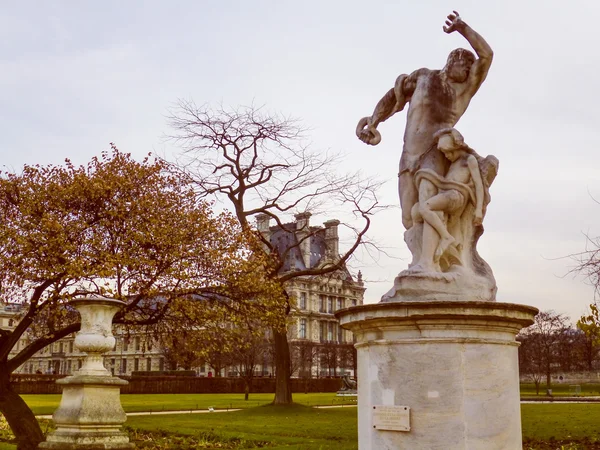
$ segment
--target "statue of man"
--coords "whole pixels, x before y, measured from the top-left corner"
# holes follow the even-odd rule
[[[361,119],[357,128],[357,135],[361,141],[374,146],[382,139],[376,127],[409,103],[402,156],[400,161],[399,176],[399,191],[403,225],[407,230],[413,226],[411,212],[412,208],[419,200],[423,201],[435,194],[435,188],[426,180],[417,187],[414,183],[414,175],[418,169],[428,168],[443,176],[448,166],[448,161],[441,152],[437,150],[434,140],[434,134],[440,129],[453,128],[464,113],[473,97],[485,79],[493,58],[493,51],[484,39],[461,19],[458,12],[448,15],[443,29],[447,34],[457,31],[464,36],[477,54],[477,59],[470,50],[456,49],[451,52],[443,70],[418,69],[409,75],[400,75],[394,85],[377,104],[372,116]]]

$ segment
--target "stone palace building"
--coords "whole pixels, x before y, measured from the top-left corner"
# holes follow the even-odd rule
[[[333,313],[337,310],[362,304],[365,290],[360,271],[356,279],[344,268],[331,274],[320,276],[302,276],[288,281],[286,289],[295,302],[288,333],[290,341],[294,376],[310,377],[340,375],[354,372],[351,357],[353,338],[351,332],[341,328]],[[326,221],[323,227],[310,226],[310,212],[295,215],[295,221],[282,227],[270,226],[268,216],[258,216],[258,229],[273,245],[284,259],[284,271],[299,270],[316,267],[339,258],[338,220]],[[162,371],[168,369],[168,364],[159,344],[142,336],[137,336],[116,325],[113,330],[116,340],[115,348],[107,353],[104,360],[105,367],[115,375],[130,375],[135,371]],[[71,335],[43,349],[19,368],[16,373],[70,374],[81,366],[84,355],[74,348],[74,336]],[[14,328],[18,319],[19,305],[6,305],[0,312],[0,327],[6,329]],[[263,375],[273,374],[272,362],[266,358],[258,371]],[[195,369],[199,376],[213,375],[214,371],[205,364]],[[17,352],[27,344],[27,337],[23,337],[12,351]],[[220,375],[229,375],[233,372],[225,367]]]

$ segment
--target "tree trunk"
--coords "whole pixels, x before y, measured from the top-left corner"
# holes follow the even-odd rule
[[[11,387],[9,381],[9,375],[3,373],[0,377],[0,411],[6,419],[10,428],[17,439],[17,450],[36,450],[39,443],[45,440],[44,435],[33,413],[24,401]]]
[[[246,402],[249,398],[250,386],[250,379],[249,381],[246,377],[244,380],[244,399]]]
[[[277,330],[273,330],[273,337],[275,354],[276,386],[275,398],[272,404],[279,405],[287,405],[292,403],[291,380],[291,363],[289,346],[287,336],[287,332],[280,332]]]

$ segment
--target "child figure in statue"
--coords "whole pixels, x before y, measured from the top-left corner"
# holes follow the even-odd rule
[[[457,231],[461,228],[449,229],[451,222],[458,225],[468,204],[472,203],[474,207],[470,219],[475,226],[481,225],[483,217],[484,191],[484,185],[478,161],[472,149],[465,144],[462,135],[453,128],[446,128],[436,132],[434,138],[437,142],[437,148],[451,163],[444,177],[439,175],[431,169],[421,169],[415,173],[415,183],[417,188],[422,181],[426,180],[435,186],[437,193],[428,199],[418,203],[412,208],[412,217],[414,222],[423,222],[423,231],[421,256],[418,262],[410,268],[410,272],[433,272],[439,270],[436,266],[442,256],[447,252],[456,262],[460,263],[459,253],[463,245],[462,238]]]

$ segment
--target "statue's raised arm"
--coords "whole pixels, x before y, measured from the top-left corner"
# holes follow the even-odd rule
[[[463,35],[475,51],[478,57],[471,66],[468,72],[468,78],[466,82],[468,85],[467,90],[471,97],[475,94],[487,76],[493,57],[493,52],[491,48],[484,38],[474,30],[465,22],[462,19],[457,11],[453,11],[453,13],[447,16],[446,24],[443,28],[443,31],[449,34],[455,31]]]

